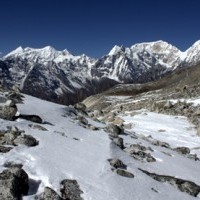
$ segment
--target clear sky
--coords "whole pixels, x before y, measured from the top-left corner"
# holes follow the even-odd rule
[[[92,57],[100,57],[108,53],[115,44],[119,45],[130,46],[136,43],[149,41],[162,40],[166,41],[176,46],[181,50],[185,50],[195,42],[200,39],[200,0],[0,0],[0,52],[5,54],[19,46],[39,48],[49,45],[54,47],[59,50],[67,49],[75,55],[84,53]]]

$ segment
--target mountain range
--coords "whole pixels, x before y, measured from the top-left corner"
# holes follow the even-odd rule
[[[67,105],[76,103],[91,95],[104,91],[119,83],[145,83],[160,79],[162,77],[172,72],[196,65],[200,63],[200,41],[195,42],[189,49],[184,52],[182,52],[177,48],[166,42],[162,41],[157,41],[155,42],[141,43],[133,45],[130,48],[122,46],[114,46],[108,54],[98,59],[91,58],[85,55],[75,56],[66,50],[60,51],[55,50],[53,47],[48,46],[41,49],[25,48],[20,47],[0,59],[0,77],[4,88],[9,88],[16,84],[21,91],[27,94],[58,103],[65,104]]]

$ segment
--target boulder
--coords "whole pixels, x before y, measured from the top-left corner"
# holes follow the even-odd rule
[[[81,116],[78,116],[78,119],[80,123],[84,125],[88,125],[88,121],[85,117]]]
[[[46,187],[45,186],[44,191],[42,194],[37,197],[36,196],[36,200],[63,200],[54,190],[48,187]]]
[[[167,101],[163,108],[166,109],[171,109],[173,106],[173,104],[169,101]]]
[[[123,125],[124,121],[122,118],[118,117],[116,117],[113,122],[113,124],[121,126]]]
[[[74,108],[80,111],[85,112],[86,111],[86,107],[85,104],[84,104],[80,102],[78,104],[77,102],[74,106]]]
[[[10,147],[0,146],[0,153],[6,153],[13,149],[14,148]]]
[[[189,154],[188,153],[187,158],[191,159],[195,161],[199,161],[200,160],[197,155],[198,154]]]
[[[125,169],[128,167],[119,159],[108,159],[108,160],[110,164],[113,168],[117,169],[118,168]]]
[[[117,168],[119,169],[115,169],[117,170],[115,171],[118,175],[129,178],[134,178],[134,174],[131,173],[123,169]]]
[[[17,112],[17,108],[15,104],[13,105],[12,101],[8,100],[10,101],[8,101],[4,104],[0,106],[0,118],[8,120],[12,120],[10,121],[14,120],[14,116],[15,116]]]
[[[79,186],[78,182],[76,180],[72,180],[66,179],[62,181],[61,184],[62,187],[60,191],[61,191],[61,195],[63,199],[70,200],[83,200],[83,198],[81,198],[81,194],[83,193]]]
[[[117,137],[118,138],[114,138],[113,141],[114,143],[122,149],[124,148],[123,138]]]
[[[145,170],[139,168],[140,172],[141,171],[155,180],[161,182],[166,182],[170,184],[174,187],[182,192],[188,193],[190,195],[196,197],[199,195],[200,191],[200,186],[195,183],[194,182],[182,179],[171,176],[165,175],[161,175],[154,173],[149,172]]]
[[[0,139],[0,144],[7,145],[14,145],[14,142],[13,142],[17,137],[21,135],[21,132],[19,131],[15,131],[9,130],[5,132]]]
[[[29,128],[30,127],[33,129],[35,129],[43,131],[47,131],[48,130],[44,127],[40,125],[36,124],[29,124]]]
[[[15,117],[15,119],[21,118],[22,119],[23,119],[37,123],[43,123],[43,121],[40,116],[36,115],[28,115],[20,114],[20,115]]]
[[[0,174],[0,199],[5,200],[18,200],[22,199],[22,196],[28,194],[29,185],[28,184],[28,176],[24,170],[16,167],[17,168],[12,168],[5,170],[1,173]]]
[[[18,136],[14,141],[15,146],[16,145],[20,144],[25,145],[30,147],[38,145],[38,141],[33,137],[30,135],[24,135],[26,134]]]
[[[6,96],[8,100],[9,99],[12,100],[16,103],[23,103],[23,100],[24,96],[17,92],[11,92]]]
[[[174,148],[174,150],[181,154],[186,155],[186,154],[190,154],[190,149],[187,147],[176,147],[178,148]]]
[[[124,133],[124,130],[118,126],[113,124],[112,122],[111,124],[109,124],[105,127],[105,131],[109,133],[109,136],[114,138],[117,137],[119,137],[117,136]]]
[[[133,125],[132,123],[124,124],[123,122],[123,128],[126,129],[132,129]]]
[[[153,145],[158,146],[165,147],[166,148],[170,148],[170,145],[168,143],[159,141],[160,140],[153,140],[152,143]]]

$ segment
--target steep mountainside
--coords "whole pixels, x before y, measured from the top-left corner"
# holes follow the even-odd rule
[[[85,55],[75,56],[70,53],[66,50],[58,51],[49,46],[41,49],[25,48],[20,47],[3,57],[0,63],[0,76],[3,87],[7,88],[17,84],[23,92],[28,94],[59,103],[66,104],[73,104],[84,99],[88,96],[104,91],[119,83],[143,83],[156,80],[173,71],[178,70],[184,67],[192,66],[200,62],[200,41],[197,42],[190,48],[186,52],[182,52],[175,47],[163,41],[136,44],[129,48],[115,46],[109,53],[109,54],[99,59],[94,59]]]

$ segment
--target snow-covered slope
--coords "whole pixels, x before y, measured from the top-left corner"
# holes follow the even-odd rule
[[[0,66],[0,75],[1,79],[4,79],[5,85],[9,86],[15,84],[19,85],[23,92],[56,102],[68,104],[76,102],[92,94],[100,92],[109,88],[118,82],[125,83],[142,83],[156,80],[161,78],[166,74],[182,67],[186,67],[198,64],[200,61],[200,46],[198,41],[190,48],[186,52],[182,52],[175,47],[163,41],[155,41],[157,42],[152,42],[136,44],[129,48],[121,46],[114,46],[112,50],[105,56],[99,59],[94,59],[85,55],[75,56],[66,50],[60,51],[55,50],[53,47],[48,46],[41,49],[25,48],[20,47],[3,57]]]
[[[19,113],[24,114],[38,114],[46,123],[41,125],[48,130],[44,131],[30,128],[30,122],[22,119],[12,122],[0,119],[1,126],[1,130],[7,129],[7,126],[17,126],[20,130],[24,130],[26,134],[30,134],[39,141],[39,145],[34,147],[28,147],[21,145],[16,147],[8,153],[2,155],[0,161],[0,172],[5,169],[5,163],[11,162],[23,164],[23,169],[28,173],[30,180],[30,185],[29,194],[22,198],[28,200],[34,199],[35,195],[39,194],[44,191],[44,187],[48,186],[60,194],[60,182],[64,179],[73,179],[77,180],[83,192],[81,196],[85,200],[129,200],[133,199],[150,200],[161,199],[165,200],[172,199],[176,199],[191,200],[196,198],[167,183],[158,182],[141,171],[140,169],[159,174],[168,176],[172,176],[193,182],[200,185],[199,175],[200,171],[199,165],[199,161],[192,160],[172,150],[163,147],[155,146],[143,138],[142,134],[148,131],[149,134],[154,133],[156,129],[162,128],[163,124],[158,125],[158,119],[160,117],[150,113],[142,113],[134,118],[133,122],[137,124],[136,130],[137,134],[130,130],[126,135],[122,135],[126,149],[132,144],[138,144],[152,149],[151,154],[156,160],[156,162],[148,162],[135,159],[129,155],[126,151],[121,149],[110,140],[107,133],[102,129],[94,131],[82,127],[74,117],[70,117],[72,108],[55,104],[26,95],[24,104],[18,105]],[[166,115],[162,115],[162,122],[166,120],[168,125],[173,126],[173,130],[177,133],[176,137],[192,125],[184,118],[169,117]],[[119,175],[111,169],[108,159],[121,159],[127,166],[127,170],[135,176],[130,178]],[[195,146],[190,139],[195,132],[192,129],[189,133],[185,132],[185,137],[180,138],[186,142],[191,142],[191,146]],[[173,131],[169,132],[166,126],[168,137],[175,147],[179,145],[174,137]],[[146,124],[146,128],[143,130],[142,121],[146,119],[153,120],[152,123]],[[89,122],[96,126],[103,127],[106,125],[95,122],[90,119]],[[126,119],[127,123],[133,120],[130,117]]]
[[[200,60],[200,40],[199,40],[193,44],[186,52],[186,57],[185,62],[189,64],[190,66],[198,64]]]

